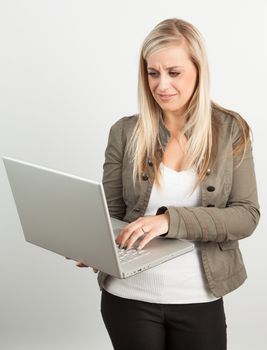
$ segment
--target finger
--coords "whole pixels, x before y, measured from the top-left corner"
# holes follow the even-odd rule
[[[116,241],[120,246],[120,248],[123,248],[130,237],[132,233],[132,230],[126,229],[128,230],[125,230],[118,235],[120,236],[117,236]]]
[[[127,243],[127,249],[131,249],[134,244],[138,239],[144,235],[143,229],[139,228],[137,230],[133,232],[129,239]]]
[[[132,223],[123,228],[120,234],[117,236],[116,241],[120,246],[122,248],[124,247],[126,242],[127,242],[134,232],[140,229],[141,226],[142,228],[142,223],[141,225],[142,219],[140,218],[138,219]]]
[[[117,235],[116,240],[117,240],[121,241],[122,237],[128,232],[132,232],[135,229],[141,225],[138,225],[139,221],[143,219],[141,216],[140,218],[139,218],[131,223],[130,223],[123,227],[119,234]]]
[[[85,263],[79,261],[79,262],[76,263],[76,266],[79,267],[88,267],[88,266],[84,264]]]
[[[139,244],[137,248],[139,250],[143,249],[151,240],[157,236],[157,234],[153,231],[151,231],[147,234],[146,234]]]
[[[121,235],[116,237],[116,243],[120,246],[118,247],[122,248],[124,247],[126,242],[130,236],[130,233],[122,233],[124,234],[119,234]]]

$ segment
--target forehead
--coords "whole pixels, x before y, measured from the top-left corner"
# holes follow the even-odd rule
[[[184,66],[191,62],[186,45],[182,44],[178,45],[174,45],[163,48],[156,51],[149,55],[146,60],[148,68],[154,68],[156,69],[160,67],[166,69],[170,67],[177,66]]]

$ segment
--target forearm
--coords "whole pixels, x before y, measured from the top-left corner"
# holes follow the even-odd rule
[[[231,240],[238,240],[247,237],[253,233],[258,223],[260,216],[258,208],[251,206],[232,206],[234,207],[220,208],[192,207],[188,208],[182,207],[169,207],[167,208],[169,215],[169,229],[166,238],[172,238],[192,240],[203,241],[214,241],[221,242]]]

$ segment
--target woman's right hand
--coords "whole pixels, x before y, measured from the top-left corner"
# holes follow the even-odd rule
[[[83,268],[84,267],[89,267],[83,263],[84,262],[78,261],[77,263],[76,261],[76,266],[79,267]],[[93,267],[92,268],[95,274],[96,273],[99,271]],[[69,260],[72,258],[66,257],[65,258]]]

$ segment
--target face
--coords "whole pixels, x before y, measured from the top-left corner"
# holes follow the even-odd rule
[[[197,69],[189,57],[187,51],[185,44],[181,44],[176,46],[170,46],[155,52],[147,57],[147,67],[149,88],[154,98],[164,112],[171,113],[179,115],[185,111],[188,103],[194,91],[197,77]]]

